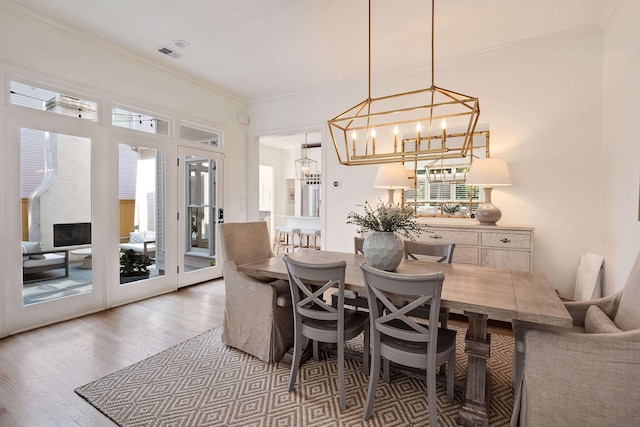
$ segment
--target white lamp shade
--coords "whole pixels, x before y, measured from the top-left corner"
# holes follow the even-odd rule
[[[484,187],[509,186],[512,183],[506,160],[499,158],[479,158],[473,160],[465,182],[468,185]]]
[[[373,185],[375,188],[396,189],[403,189],[410,188],[409,178],[406,169],[403,164],[395,163],[391,163],[387,164],[383,164],[379,166]]]

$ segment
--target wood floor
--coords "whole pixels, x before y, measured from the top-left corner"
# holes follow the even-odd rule
[[[224,285],[221,280],[188,287],[175,292],[91,315],[8,337],[0,340],[0,427],[76,426],[115,426],[112,422],[75,393],[75,388],[132,364],[222,324],[224,303]]]
[[[0,340],[0,427],[79,426],[111,426],[116,425],[72,391],[76,388],[155,354],[223,323],[224,285],[222,279],[185,288],[175,292],[83,317],[12,336]],[[505,334],[510,334],[510,325],[495,321],[490,327],[490,331]],[[463,316],[456,316],[449,321],[458,326],[467,327]]]

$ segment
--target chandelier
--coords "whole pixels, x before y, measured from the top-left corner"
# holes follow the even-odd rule
[[[369,0],[369,22],[368,95],[366,99],[343,113],[328,121],[329,129],[338,158],[339,163],[345,165],[362,165],[465,157],[472,143],[472,137],[480,114],[478,98],[435,86],[434,81],[434,30],[435,0],[431,3],[431,85],[427,88],[403,93],[371,98],[371,0]]]
[[[309,177],[316,174],[317,161],[312,159],[307,156],[307,151],[308,147],[307,140],[307,135],[305,132],[305,142],[302,148],[302,158],[295,160],[295,166],[296,176],[297,180],[305,181]]]

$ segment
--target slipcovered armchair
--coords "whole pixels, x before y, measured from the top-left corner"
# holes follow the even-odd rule
[[[266,279],[257,278],[238,272],[236,266],[273,257],[266,221],[258,222],[220,224],[219,228],[225,287],[225,310],[223,326],[222,340],[225,344],[243,351],[269,363],[280,360],[284,354],[293,344],[293,312],[288,282],[280,280],[270,282]]]
[[[637,258],[623,290],[612,296],[584,302],[570,302],[565,304],[574,321],[574,329],[552,328],[541,328],[522,322],[514,322],[516,345],[513,376],[516,394],[511,425],[530,426],[610,426],[637,425],[639,417],[640,385],[640,253]]]

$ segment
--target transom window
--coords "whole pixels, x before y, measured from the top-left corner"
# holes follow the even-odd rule
[[[169,135],[169,122],[166,120],[151,116],[145,113],[135,112],[116,107],[112,107],[112,124],[115,126],[153,134],[164,135]]]
[[[39,87],[34,86],[14,81],[10,81],[10,100],[11,104],[73,117],[86,120],[97,121],[98,108],[96,102],[91,101],[75,97]]]

